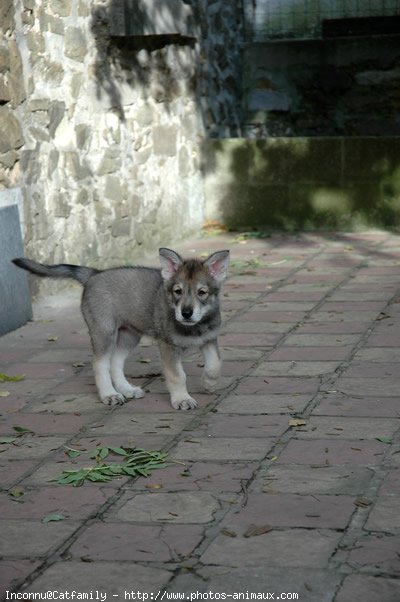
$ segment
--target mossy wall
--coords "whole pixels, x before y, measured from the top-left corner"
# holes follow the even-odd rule
[[[400,137],[305,138],[235,139],[207,140],[204,146],[204,161],[203,165],[206,195],[206,218],[217,219],[232,228],[268,227],[287,230],[324,228],[354,229],[376,227],[395,228],[400,226]]]

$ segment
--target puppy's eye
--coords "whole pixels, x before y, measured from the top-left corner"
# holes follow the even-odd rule
[[[207,297],[208,291],[205,289],[199,289],[198,291],[198,295],[199,297],[203,297],[203,299],[206,295]]]
[[[174,287],[173,292],[176,296],[181,296],[182,294],[182,290],[181,288],[177,286],[178,287]]]

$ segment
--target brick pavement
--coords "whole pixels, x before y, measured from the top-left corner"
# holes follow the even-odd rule
[[[246,240],[227,233],[178,245],[186,255],[230,247],[233,265],[223,295],[225,325],[221,339],[225,360],[221,389],[213,396],[201,392],[199,357],[190,355],[186,364],[190,391],[200,400],[197,411],[176,413],[168,403],[156,348],[147,340],[128,363],[128,373],[148,394],[112,411],[97,401],[91,368],[89,340],[79,310],[78,286],[35,305],[35,321],[0,339],[0,372],[25,375],[24,381],[0,383],[0,437],[15,435],[15,425],[33,430],[0,447],[1,516],[0,561],[1,592],[42,592],[50,590],[103,593],[124,599],[124,591],[181,593],[189,596],[197,592],[232,593],[260,592],[298,594],[297,599],[308,602],[348,601],[393,602],[400,600],[400,441],[399,436],[400,236],[379,231],[353,234],[307,234]],[[168,451],[175,463],[147,478],[120,478],[104,484],[86,484],[80,488],[58,485],[50,480],[63,470],[82,466],[81,458],[69,459],[64,446],[90,450],[97,445],[136,445]],[[64,515],[60,522],[41,522],[50,512]]]

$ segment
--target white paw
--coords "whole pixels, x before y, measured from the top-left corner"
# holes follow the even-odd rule
[[[198,404],[196,400],[190,397],[187,398],[182,400],[171,400],[171,404],[174,409],[179,410],[188,410],[196,408]]]
[[[112,406],[119,405],[123,405],[126,401],[124,396],[123,395],[119,393],[114,393],[116,394],[109,395],[101,398],[101,401],[106,405]]]
[[[215,391],[218,387],[218,377],[214,377],[204,374],[202,377],[202,384],[205,391],[210,392],[210,393]]]
[[[119,392],[119,393],[123,395],[125,399],[138,399],[144,397],[145,394],[143,390],[139,387],[135,387],[128,385],[130,386],[121,387],[117,387]]]

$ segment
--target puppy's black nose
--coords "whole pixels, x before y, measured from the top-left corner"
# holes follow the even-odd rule
[[[190,319],[193,314],[193,309],[189,307],[183,307],[181,311],[182,315],[184,319]]]

